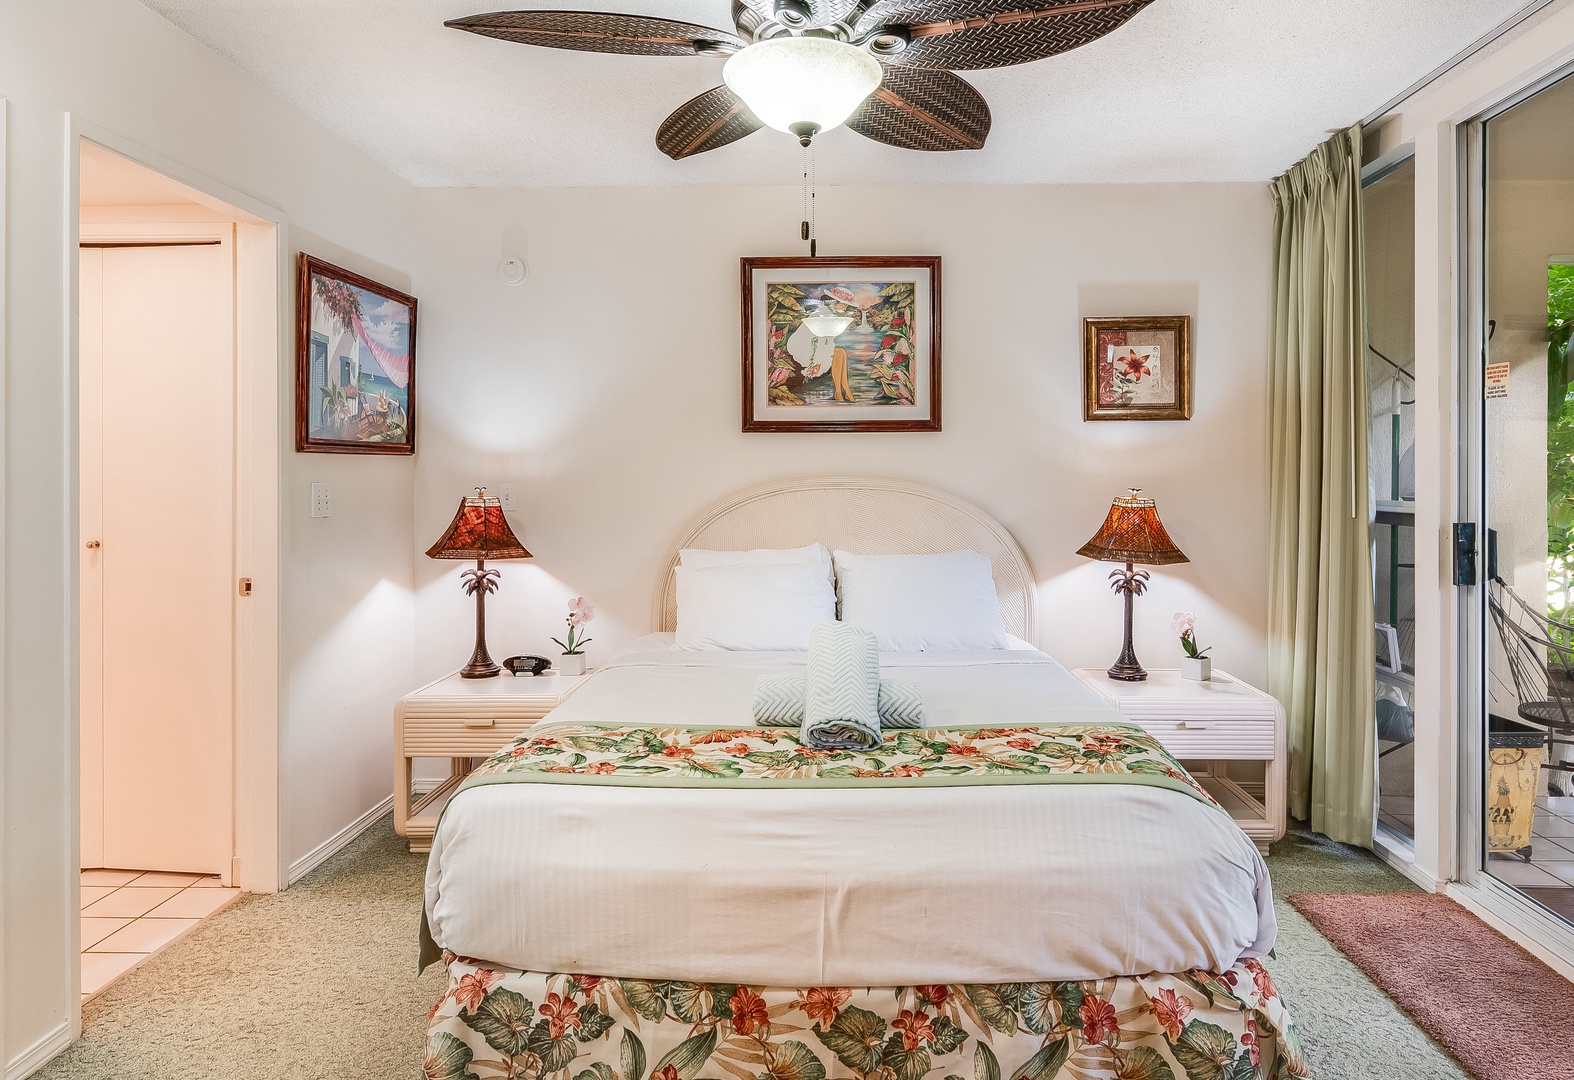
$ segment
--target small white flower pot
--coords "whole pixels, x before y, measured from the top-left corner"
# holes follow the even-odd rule
[[[1211,659],[1207,657],[1194,658],[1190,657],[1183,657],[1180,662],[1180,673],[1182,678],[1193,681],[1209,681],[1211,677]]]
[[[562,653],[558,669],[562,675],[576,676],[583,675],[586,669],[586,655],[580,651],[576,653]]]

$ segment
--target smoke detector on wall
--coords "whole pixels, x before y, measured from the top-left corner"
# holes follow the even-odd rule
[[[498,269],[499,278],[506,284],[512,286],[520,286],[524,282],[527,272],[526,265],[523,260],[516,257],[506,257],[500,263]]]

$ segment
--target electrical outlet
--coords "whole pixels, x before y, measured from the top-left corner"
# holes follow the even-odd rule
[[[513,483],[503,483],[499,488],[501,507],[504,511],[512,511],[517,510],[516,487]]]
[[[332,485],[328,483],[312,483],[311,488],[311,518],[324,518],[332,516]]]

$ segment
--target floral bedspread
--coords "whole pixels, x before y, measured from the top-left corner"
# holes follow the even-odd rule
[[[1138,726],[1121,724],[1069,724],[1017,727],[970,727],[885,731],[883,746],[871,751],[823,750],[801,743],[797,729],[760,727],[737,728],[624,726],[588,723],[546,725],[523,735],[474,770],[464,788],[510,782],[561,782],[645,786],[857,786],[866,785],[931,786],[1026,783],[1133,783],[1172,788],[1212,804],[1211,796],[1155,739]]]
[[[490,967],[449,955],[449,989],[431,1012],[424,1064],[426,1080],[492,1080],[498,1078],[585,1080],[1021,1080],[1285,1080],[1309,1076],[1298,1037],[1265,967],[1251,959],[1219,974],[1199,971],[1082,982],[799,989],[626,980],[584,975],[527,973]]]

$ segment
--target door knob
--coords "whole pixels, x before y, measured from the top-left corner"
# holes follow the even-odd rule
[[[101,546],[101,542],[95,539],[87,541],[85,545],[88,550],[98,550]]]

